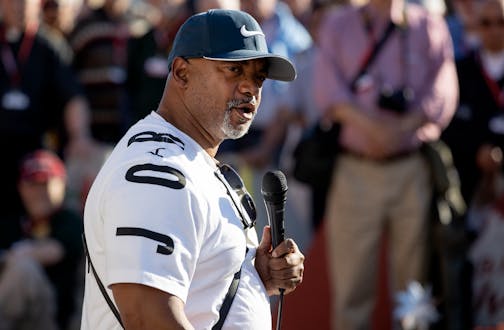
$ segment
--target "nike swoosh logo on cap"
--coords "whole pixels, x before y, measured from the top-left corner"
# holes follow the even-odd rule
[[[247,30],[246,26],[244,25],[240,28],[240,32],[243,37],[252,37],[250,36],[260,35],[264,36],[264,34],[260,31],[251,31]]]

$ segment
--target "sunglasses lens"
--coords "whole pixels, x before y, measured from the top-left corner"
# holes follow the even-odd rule
[[[249,219],[243,219],[243,221],[247,222],[247,227],[252,227],[255,223],[257,215],[256,208],[253,200],[246,188],[243,181],[236,171],[229,165],[224,164],[219,166],[220,171],[229,185],[234,191],[238,197],[241,205],[247,214]]]
[[[244,188],[244,184],[242,180],[239,176],[237,172],[231,167],[227,165],[222,165],[221,167],[221,171],[225,178],[228,182],[231,187],[236,190],[242,189]]]
[[[251,196],[247,193],[241,199],[242,204],[244,207],[249,216],[252,221],[255,221],[257,217],[257,214],[254,202]]]

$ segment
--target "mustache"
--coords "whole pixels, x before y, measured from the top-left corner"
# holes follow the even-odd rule
[[[250,97],[245,98],[241,99],[234,99],[230,101],[227,103],[228,109],[229,110],[234,107],[237,107],[243,104],[250,104],[254,106],[258,105],[257,104],[257,100],[255,96],[252,96]]]

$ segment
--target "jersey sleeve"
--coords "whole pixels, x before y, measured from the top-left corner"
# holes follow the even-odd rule
[[[197,197],[185,184],[184,176],[180,170],[167,164],[140,163],[126,166],[114,175],[102,205],[105,232],[107,285],[118,283],[137,283],[153,287],[177,296],[185,302],[194,272],[202,242],[201,237],[204,224],[202,213],[203,207]]]

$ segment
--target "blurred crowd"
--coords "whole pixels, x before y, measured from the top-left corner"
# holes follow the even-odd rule
[[[51,329],[70,330],[79,328],[84,262],[81,240],[83,210],[89,187],[113,146],[131,125],[157,109],[169,71],[166,59],[178,28],[188,16],[213,8],[240,9],[252,14],[262,27],[271,50],[292,60],[297,67],[297,79],[291,83],[268,80],[263,85],[261,106],[248,134],[239,140],[226,140],[216,157],[236,167],[256,201],[261,198],[262,175],[269,169],[281,169],[287,176],[290,190],[286,208],[287,232],[307,252],[318,230],[326,230],[331,299],[331,328],[340,330],[373,329],[371,313],[377,300],[376,276],[381,246],[388,246],[391,299],[413,282],[433,288],[433,302],[437,313],[417,317],[408,325],[404,316],[393,318],[392,329],[422,329],[426,323],[431,329],[495,329],[504,326],[504,174],[502,165],[504,142],[504,0],[0,0],[0,147],[3,152],[0,170],[3,174],[0,219],[0,330],[21,329]],[[320,121],[329,121],[340,126],[337,160],[326,187],[314,188],[293,177],[293,150],[303,134]],[[424,144],[443,140],[455,167],[456,182],[467,208],[463,215],[446,223],[437,223],[432,214],[433,184],[430,165],[422,152]],[[264,206],[258,208],[258,233],[268,223]]]

